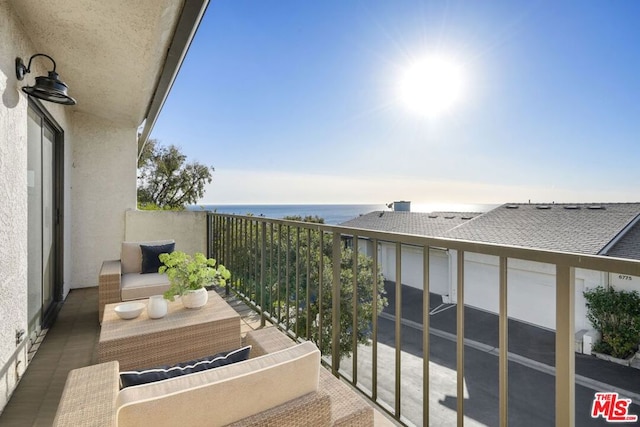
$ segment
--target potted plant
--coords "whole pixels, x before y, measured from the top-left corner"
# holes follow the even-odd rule
[[[164,294],[165,299],[173,301],[176,296],[180,296],[185,308],[198,308],[204,306],[208,300],[208,294],[205,286],[216,284],[223,286],[232,274],[222,265],[216,265],[216,260],[205,256],[201,253],[196,253],[192,256],[180,251],[169,253],[159,254],[159,260],[164,264],[159,269],[159,273],[168,275],[170,287]]]

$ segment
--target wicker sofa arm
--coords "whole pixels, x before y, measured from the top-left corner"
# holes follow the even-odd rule
[[[303,427],[316,426],[331,426],[331,397],[325,391],[317,391],[298,398],[276,407],[231,424],[227,427],[247,427],[270,426]]]
[[[102,323],[102,319],[105,305],[121,301],[121,264],[120,260],[110,260],[103,262],[99,275],[99,304],[98,309],[99,323]]]
[[[373,408],[349,386],[335,377],[326,369],[320,369],[319,393],[325,393],[331,396],[331,425],[355,427],[373,426]],[[243,345],[252,345],[250,357],[255,357],[281,350],[296,345],[293,340],[273,326],[248,332],[243,341]]]
[[[282,350],[295,345],[295,342],[275,327],[266,328],[249,331],[243,340],[243,345],[251,345],[252,347],[250,355],[251,358],[258,357],[267,354]]]
[[[116,426],[116,398],[119,388],[119,365],[117,361],[110,362],[77,369],[70,371],[62,394],[53,425],[57,427],[63,427]]]

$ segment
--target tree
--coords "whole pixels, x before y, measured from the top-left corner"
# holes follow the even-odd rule
[[[279,323],[303,338],[314,341],[325,355],[331,354],[332,346],[333,267],[331,234],[304,227],[269,225],[258,220],[253,223],[232,228],[234,235],[229,268],[232,273],[231,286],[263,309]],[[387,304],[380,267],[375,272],[373,259],[363,254],[357,254],[357,263],[354,269],[354,254],[352,249],[343,246],[341,250],[340,269],[340,326],[339,353],[341,358],[349,356],[352,351],[354,335],[357,343],[367,345],[371,343],[372,332],[371,325],[373,317],[378,316]],[[315,216],[299,217],[284,217],[285,220],[321,224],[325,222],[322,218]],[[354,273],[356,277],[356,308],[354,314]],[[373,287],[374,279],[378,284],[378,294],[374,296]],[[260,243],[264,233],[265,247]],[[377,311],[374,315],[374,299]],[[354,315],[357,321],[354,329]]]
[[[206,184],[211,183],[213,168],[195,161],[187,163],[187,158],[174,144],[167,147],[160,145],[159,141],[151,139],[145,145],[138,159],[138,171],[137,184],[138,206],[142,209],[148,208],[171,209],[183,209],[188,204],[195,204],[204,194]]]

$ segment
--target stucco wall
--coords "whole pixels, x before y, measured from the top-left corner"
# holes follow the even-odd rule
[[[126,222],[125,241],[140,241],[174,239],[176,243],[176,249],[192,254],[196,252],[206,253],[207,249],[206,232],[206,223],[207,213],[187,211],[176,212],[166,211],[144,211],[130,210],[125,213]],[[119,259],[119,252],[112,259]]]
[[[0,410],[4,407],[15,387],[18,377],[23,374],[27,364],[26,353],[29,339],[16,344],[16,330],[27,330],[27,272],[28,268],[27,243],[27,118],[28,100],[20,89],[27,81],[18,82],[15,76],[15,57],[27,58],[36,51],[25,30],[8,2],[0,0],[0,85],[0,211],[0,296]],[[48,103],[46,107],[63,129],[68,127],[68,111],[63,107]],[[28,81],[33,74],[43,75],[46,71],[42,65],[34,63]],[[65,156],[70,154],[71,135],[66,135]],[[68,224],[64,241],[69,241]],[[68,274],[64,283],[68,283]]]
[[[71,203],[71,216],[73,220],[71,235],[71,288],[79,288],[97,286],[99,269],[103,259],[114,259],[114,254],[119,254],[120,244],[124,238],[125,211],[136,207],[136,160],[137,156],[136,127],[124,127],[110,121],[86,114],[76,113],[74,117],[73,131],[74,137],[72,162],[69,166],[72,184]]]

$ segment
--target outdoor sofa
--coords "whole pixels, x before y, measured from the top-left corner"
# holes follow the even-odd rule
[[[119,389],[118,361],[114,361],[73,370],[69,374],[58,408],[54,425],[59,427],[102,426],[165,425],[214,426],[220,425],[247,426],[267,425],[276,426],[373,426],[373,408],[361,397],[320,365],[320,352],[311,342],[296,344],[274,327],[248,332],[243,344],[252,346],[249,360],[209,370],[144,385]]]
[[[121,246],[121,256],[119,260],[112,260],[104,261],[101,267],[99,275],[99,294],[98,309],[99,321],[101,324],[105,305],[117,302],[141,299],[164,293],[169,287],[169,280],[166,275],[158,273],[157,255],[158,251],[173,251],[176,243],[172,240],[159,240],[157,241],[135,242],[123,242]],[[145,254],[156,255],[156,260],[151,256],[145,259]],[[148,252],[143,253],[143,245]]]

